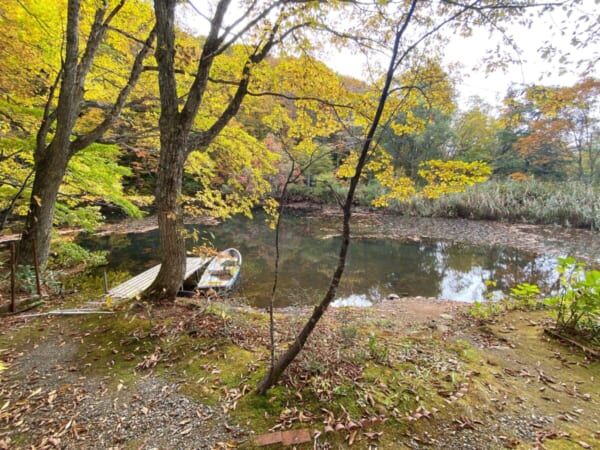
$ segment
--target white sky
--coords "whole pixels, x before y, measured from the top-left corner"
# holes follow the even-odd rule
[[[444,49],[444,62],[449,65],[458,63],[463,67],[457,86],[460,106],[466,108],[470,97],[478,95],[493,106],[499,106],[509,87],[527,84],[562,85],[573,85],[580,77],[579,69],[575,68],[560,75],[558,61],[545,61],[537,50],[549,39],[559,47],[568,49],[570,36],[555,36],[559,32],[550,30],[551,24],[558,25],[564,16],[564,12],[556,11],[544,19],[537,22],[530,29],[520,26],[513,26],[510,30],[516,40],[521,53],[511,53],[520,63],[511,65],[505,70],[499,69],[492,73],[486,73],[483,61],[487,50],[493,49],[499,41],[499,36],[490,36],[488,31],[478,30],[470,38],[454,37]],[[362,59],[347,52],[342,52],[328,57],[328,65],[341,74],[364,79]],[[600,48],[588,48],[580,50],[570,49],[572,60],[589,59],[598,55]],[[595,0],[584,0],[581,9],[590,14],[593,20],[600,23],[600,8]],[[597,66],[588,76],[600,77],[600,71]],[[571,27],[578,27],[575,18],[581,14],[572,14]]]
[[[493,106],[499,106],[509,86],[519,86],[524,84],[565,85],[575,84],[579,77],[578,69],[574,68],[565,74],[558,75],[559,63],[544,60],[538,52],[546,40],[551,40],[559,47],[568,48],[570,36],[556,36],[557,31],[550,31],[551,25],[556,28],[565,17],[564,12],[558,9],[542,21],[538,20],[530,29],[520,26],[513,26],[509,32],[516,38],[521,54],[512,53],[515,59],[521,59],[521,64],[514,64],[505,71],[499,69],[492,73],[486,73],[483,61],[486,51],[494,48],[500,37],[489,35],[488,31],[476,31],[471,38],[454,37],[444,51],[444,62],[449,65],[460,63],[463,73],[457,74],[461,80],[457,83],[459,106],[466,108],[469,98],[476,95],[482,98]],[[337,52],[331,50],[325,62],[338,73],[366,80],[364,69],[364,58],[353,54],[349,51]],[[570,18],[572,30],[585,25],[577,22],[577,18],[584,12],[591,16],[592,21],[600,22],[600,7],[596,0],[583,0],[578,10]],[[600,52],[600,48],[588,48],[570,53],[573,60],[588,59]],[[202,20],[195,16],[192,27],[197,30],[202,30]],[[596,68],[590,75],[600,77],[600,69]],[[202,1],[194,1],[200,9],[205,9]]]

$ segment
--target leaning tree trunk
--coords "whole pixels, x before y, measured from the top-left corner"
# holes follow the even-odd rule
[[[276,362],[260,381],[257,387],[257,392],[263,395],[277,382],[283,373],[300,352],[319,321],[326,311],[333,300],[345,269],[346,258],[350,243],[350,222],[355,191],[367,160],[368,155],[388,97],[395,69],[398,63],[397,59],[399,51],[400,41],[409,24],[417,4],[417,0],[412,0],[407,14],[402,25],[396,32],[393,49],[384,85],[381,92],[377,109],[362,147],[355,170],[355,174],[351,179],[347,195],[343,207],[343,228],[342,239],[338,259],[338,264],[334,272],[328,289],[320,304],[315,307],[311,316],[301,331],[297,336],[294,342]]]

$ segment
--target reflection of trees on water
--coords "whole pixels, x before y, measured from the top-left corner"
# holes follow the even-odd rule
[[[469,300],[480,299],[486,289],[485,282],[489,280],[497,282],[496,289],[506,292],[520,283],[537,284],[543,292],[549,293],[555,280],[554,261],[546,258],[537,258],[532,255],[514,250],[498,247],[476,247],[463,244],[446,245],[438,246],[441,251],[439,261],[442,268],[445,288],[449,293],[444,295],[458,295],[462,292],[469,296]]]
[[[415,242],[381,238],[365,238],[355,237],[351,244],[346,269],[338,296],[365,295],[372,300],[393,292],[401,295],[438,296],[460,300],[473,300],[481,297],[487,279],[494,280],[504,292],[521,282],[537,284],[548,291],[553,281],[553,260],[534,257],[525,253],[499,247],[487,247],[425,239]],[[330,279],[339,252],[339,238],[335,237],[339,229],[338,219],[334,218],[288,217],[284,220],[281,237],[280,284],[276,302],[277,306],[317,303]],[[236,246],[243,254],[242,280],[240,294],[257,306],[267,306],[272,287],[275,255],[274,235],[260,214],[254,220],[236,218],[215,227],[196,225],[187,228],[204,236],[211,232],[214,236],[214,246],[219,249]],[[155,264],[158,256],[158,236],[155,230],[147,233],[129,235],[117,234],[107,237],[88,237],[81,241],[87,249],[109,251],[109,270],[136,274]],[[385,223],[362,221],[356,236],[383,236],[387,229]],[[190,249],[197,244],[190,239],[187,244]]]

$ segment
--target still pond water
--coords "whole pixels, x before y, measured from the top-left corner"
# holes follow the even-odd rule
[[[492,246],[477,246],[440,240],[390,239],[371,233],[369,238],[360,236],[365,227],[361,224],[351,244],[345,272],[338,294],[337,304],[367,304],[381,300],[392,293],[402,296],[423,296],[473,302],[482,299],[486,288],[485,280],[495,280],[498,284],[496,289],[506,292],[518,283],[526,282],[539,285],[547,292],[555,281],[554,258],[539,257],[517,250]],[[335,266],[340,242],[338,218],[292,217],[284,221],[281,238],[280,280],[276,306],[316,304],[320,301]],[[202,239],[210,239],[218,249],[237,247],[243,255],[242,277],[236,295],[245,298],[249,304],[260,307],[268,305],[273,280],[275,251],[274,246],[274,232],[268,229],[263,217],[253,219],[237,218],[215,227],[196,225],[187,227]],[[134,275],[158,263],[158,231],[154,230],[144,233],[120,234],[98,237],[83,237],[80,242],[88,249],[108,251],[109,264],[106,268],[112,287],[118,272],[122,281],[125,272]],[[188,248],[196,245],[190,237]]]

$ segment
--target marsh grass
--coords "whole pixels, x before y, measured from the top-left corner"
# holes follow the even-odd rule
[[[435,200],[415,198],[409,203],[396,205],[397,211],[407,215],[434,217],[457,217],[480,220],[493,220],[539,224],[555,224],[575,228],[600,229],[600,188],[576,182],[552,183],[532,180],[523,182],[500,182],[492,181],[474,186],[462,193],[450,194]]]
[[[455,217],[479,220],[493,220],[537,224],[555,224],[575,228],[600,229],[600,187],[587,185],[579,182],[546,182],[530,180],[526,181],[490,181],[472,186],[462,193],[452,193],[436,199],[428,199],[421,196],[416,196],[406,203],[397,202],[390,205],[388,209],[404,215],[427,217]],[[336,196],[341,199],[345,194],[345,188],[337,180],[333,179],[319,184],[315,187],[295,186],[290,188],[290,192],[296,201],[310,201],[321,204],[334,204]],[[366,185],[360,186],[356,195],[357,204],[364,207],[372,207],[372,201],[385,191],[378,183],[372,181]]]

